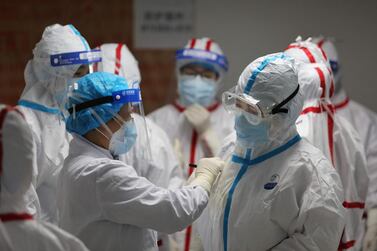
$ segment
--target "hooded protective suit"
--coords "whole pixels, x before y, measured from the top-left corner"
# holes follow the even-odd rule
[[[196,104],[186,107],[181,102],[179,97],[173,104],[166,105],[147,115],[151,119],[165,131],[174,147],[178,159],[183,169],[185,179],[187,179],[194,169],[189,164],[195,164],[200,158],[214,156],[219,152],[221,140],[233,131],[233,116],[226,112],[221,104],[216,101],[204,108]],[[222,51],[218,44],[208,38],[191,39],[182,50],[178,50],[176,56],[176,61],[177,74],[183,66],[190,64],[204,64],[211,67],[220,75],[215,89],[211,91],[212,97],[215,97],[219,83],[226,72],[227,68],[227,63]],[[184,232],[175,235],[175,239],[178,244],[180,250],[188,251],[198,243],[191,237],[198,235],[192,232],[190,227]],[[207,91],[201,91],[199,85],[194,93],[190,94],[194,97],[199,96]],[[178,93],[182,96],[186,95],[180,84],[178,84]],[[197,115],[197,122],[193,123],[191,118]],[[178,79],[180,78],[178,73]]]
[[[352,124],[359,134],[365,150],[370,182],[369,183],[368,193],[366,206],[368,210],[377,208],[377,126],[377,114],[359,103],[349,98],[341,83],[341,69],[337,50],[334,43],[329,39],[323,37],[319,37],[312,40],[327,54],[334,75],[335,83],[335,94],[331,99],[332,103],[334,104],[336,115],[343,117]],[[370,247],[363,249],[368,251],[377,250],[377,217],[373,217],[374,219],[368,216],[369,224],[374,230],[369,232],[369,236],[367,242],[370,241]]]
[[[25,77],[26,85],[19,101],[20,108],[24,115],[33,133],[36,147],[36,164],[33,168],[33,187],[36,189],[41,207],[40,219],[55,223],[57,222],[56,201],[56,187],[58,174],[68,153],[68,146],[69,136],[66,132],[64,122],[61,118],[61,114],[57,100],[64,94],[67,86],[67,80],[71,79],[78,69],[80,65],[72,65],[56,67],[51,66],[50,55],[63,53],[90,50],[86,41],[72,25],[63,26],[56,24],[47,27],[43,32],[41,40],[37,43],[33,51],[33,59],[29,60],[24,73]]]
[[[134,147],[126,154],[119,156],[119,159],[134,167],[137,173],[141,176],[146,178],[156,185],[166,188],[177,188],[183,185],[184,180],[182,171],[179,165],[169,139],[165,132],[150,119],[146,118],[149,140],[146,136],[146,132],[139,130],[143,127],[136,126],[138,136]],[[94,65],[94,71],[101,71],[113,73],[123,77],[133,85],[140,85],[141,81],[140,71],[139,73],[138,63],[125,44],[104,44],[99,47],[102,54],[102,61]],[[150,145],[151,155],[152,160],[147,158],[146,154],[150,150],[146,148]],[[140,116],[134,117],[136,123],[144,119]]]
[[[8,243],[8,248],[5,242],[0,241],[0,246],[1,250],[36,250],[40,251],[61,250],[72,250],[78,251],[87,250],[85,246],[79,240],[51,224],[33,220],[33,216],[26,212],[28,198],[25,193],[31,185],[33,168],[33,164],[35,161],[35,150],[32,133],[25,120],[22,113],[17,108],[3,107],[0,110],[1,153],[0,174],[0,182],[1,186],[0,197],[0,222],[2,222],[2,229]]]
[[[330,100],[330,95],[332,95],[332,77],[325,64],[312,64],[304,64],[300,67],[299,74],[299,80],[305,99],[303,110],[296,122],[297,127],[301,137],[305,138],[324,153],[324,154],[332,163],[339,174],[343,184],[345,200],[342,205],[346,208],[346,223],[339,249],[355,250],[359,250],[362,245],[362,238],[364,234],[364,222],[362,218],[369,180],[363,146],[356,132],[350,123],[343,118],[335,115],[333,106]]]
[[[127,125],[132,124],[132,119],[130,105],[141,102],[139,93],[134,94],[137,89],[128,84],[124,78],[110,73],[102,72],[96,72],[79,79],[69,95],[67,107],[70,114],[66,121],[66,127],[68,131],[73,133],[73,139],[70,144],[70,152],[60,173],[58,196],[60,219],[59,223],[63,228],[76,235],[92,250],[108,251],[113,250],[157,250],[156,231],[171,233],[182,229],[193,222],[201,213],[207,203],[209,192],[214,180],[223,167],[222,161],[214,158],[199,162],[196,170],[194,179],[187,186],[177,189],[167,189],[156,186],[144,177],[138,176],[134,168],[117,159],[117,153],[125,153],[131,148],[123,148],[125,144],[133,148],[136,135],[134,130],[127,130]],[[119,142],[114,149],[112,143],[114,139]],[[111,123],[118,123],[118,129],[114,129]],[[106,125],[108,133],[101,132]],[[105,138],[107,143],[97,143]],[[118,146],[120,150],[116,151]]]
[[[298,135],[295,122],[301,111],[303,99],[301,91],[292,98],[292,94],[298,86],[298,78],[294,60],[281,52],[259,58],[248,65],[241,75],[235,90],[259,100],[261,105],[271,103],[274,107],[286,101],[283,107],[288,113],[277,113],[264,119],[258,124],[253,126],[244,119],[244,114],[236,116],[235,125],[236,132],[227,138],[221,154],[227,160],[227,164],[212,189],[208,207],[197,222],[199,232],[206,250],[336,250],[344,227],[343,191],[339,176],[326,158],[320,151]]]
[[[182,170],[175,155],[174,150],[168,137],[164,131],[149,118],[144,118],[148,132],[148,136],[142,129],[143,127],[136,125],[137,132],[138,136],[134,147],[126,154],[119,156],[119,159],[134,167],[138,175],[146,178],[154,184],[166,188],[177,188],[183,185],[184,181]],[[139,86],[141,82],[141,77],[137,61],[125,44],[117,44],[104,44],[99,47],[101,51],[102,61],[98,63],[94,64],[94,71],[101,71],[113,73],[124,77],[133,85]],[[168,237],[163,234],[159,234],[158,239],[158,245],[160,250],[169,250],[172,248]],[[144,119],[140,116],[134,116],[135,124],[143,123]],[[151,156],[146,156],[146,152],[151,151]]]

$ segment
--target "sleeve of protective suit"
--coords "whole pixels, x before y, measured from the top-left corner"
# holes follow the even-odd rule
[[[134,225],[143,228],[148,228],[165,233],[172,233],[183,229],[189,225],[197,218],[198,218],[208,202],[208,194],[201,186],[187,186],[180,189],[172,190],[161,188],[154,185],[146,179],[137,175],[133,168],[125,165],[120,162],[116,164],[103,163],[103,167],[98,168],[96,187],[97,199],[104,215],[108,220],[122,224]]]
[[[329,170],[321,176],[314,170],[310,180],[305,178],[293,186],[288,186],[280,191],[279,199],[274,202],[273,215],[280,215],[280,217],[272,217],[273,222],[274,221],[288,233],[288,237],[270,250],[276,251],[285,251],[294,250],[298,251],[319,250],[337,250],[341,237],[344,226],[344,216],[345,212],[342,205],[343,197],[342,185],[338,175],[329,164],[322,161],[318,165]],[[292,180],[297,180],[306,175],[298,171],[296,175],[301,177],[292,177]],[[288,217],[281,217],[282,214]],[[297,210],[299,210],[296,216]]]

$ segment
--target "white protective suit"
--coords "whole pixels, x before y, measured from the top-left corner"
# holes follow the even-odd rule
[[[2,163],[0,163],[1,177],[0,182],[1,186],[0,199],[0,222],[2,222],[2,227],[9,245],[6,247],[4,242],[0,242],[0,250],[29,251],[49,251],[53,250],[60,251],[82,251],[87,249],[82,242],[64,231],[49,223],[41,222],[34,220],[32,215],[26,212],[28,199],[25,193],[31,185],[32,181],[33,164],[35,160],[35,150],[32,133],[23,117],[23,114],[17,109],[8,107],[0,110],[1,154]]]
[[[161,187],[174,189],[182,186],[184,181],[182,172],[167,134],[149,118],[145,118],[149,139],[147,139],[145,131],[140,130],[144,127],[137,125],[144,122],[142,116],[134,116],[138,136],[136,140],[135,145],[130,151],[125,154],[120,156],[119,159],[134,167],[139,176],[145,177],[154,184]],[[94,71],[101,71],[113,73],[125,77],[129,83],[137,85],[141,84],[141,78],[138,63],[125,44],[104,44],[99,47],[102,54],[102,61],[94,65]],[[147,155],[148,151],[148,143],[150,145],[151,155],[149,160]]]
[[[337,51],[333,42],[329,39],[319,37],[314,39],[318,46],[326,53],[334,73],[335,85],[335,94],[332,98],[332,101],[335,107],[336,115],[343,117],[351,123],[360,135],[366,155],[368,169],[370,182],[369,183],[368,193],[366,205],[368,218],[367,219],[366,234],[365,234],[363,251],[373,251],[377,250],[377,187],[376,183],[377,175],[377,114],[360,104],[350,99],[343,88],[341,82],[341,69]]]
[[[41,212],[38,216],[42,219],[53,223],[57,223],[56,201],[56,191],[57,179],[59,172],[63,165],[64,158],[67,156],[70,137],[66,131],[64,122],[61,118],[57,103],[55,97],[58,91],[63,91],[67,84],[66,80],[72,78],[80,65],[75,65],[56,67],[50,66],[50,55],[55,54],[76,51],[83,51],[89,49],[87,42],[85,40],[72,25],[63,26],[56,24],[46,28],[42,35],[41,39],[36,45],[33,51],[34,58],[28,61],[24,74],[25,76],[26,85],[19,101],[20,108],[24,114],[27,122],[32,130],[36,147],[36,164],[33,175],[33,187],[36,189],[41,207]]]
[[[334,76],[335,80],[335,93],[331,100],[335,107],[336,115],[339,115],[345,118],[352,124],[359,134],[363,143],[365,149],[370,181],[368,192],[367,203],[367,208],[377,208],[377,182],[375,182],[377,179],[377,114],[359,103],[349,98],[341,83],[341,67],[339,64],[338,54],[332,41],[324,38],[317,38],[312,41],[317,43],[317,45],[321,47],[328,57],[331,65],[335,70]]]
[[[169,139],[165,132],[149,118],[145,118],[146,127],[148,131],[148,138],[140,125],[144,120],[142,116],[135,115],[134,119],[138,136],[136,140],[135,145],[130,151],[123,155],[119,156],[119,159],[129,165],[133,166],[138,175],[146,178],[154,184],[161,187],[174,189],[182,186],[184,182],[183,173]],[[101,51],[102,61],[98,63],[94,64],[94,71],[101,71],[113,73],[125,77],[130,84],[136,86],[141,84],[141,77],[137,61],[125,44],[104,44],[99,47]],[[157,242],[160,250],[168,250],[172,249],[171,244],[168,238],[165,234],[159,234]],[[147,156],[148,151],[151,151],[151,156]],[[150,149],[147,148],[149,144]]]
[[[217,154],[216,141],[220,143],[224,137],[230,134],[233,130],[233,123],[232,125],[233,116],[226,112],[220,103],[215,102],[205,109],[210,113],[209,134],[199,134],[194,125],[190,123],[185,113],[187,107],[182,106],[177,99],[171,104],[166,105],[147,115],[151,119],[166,132],[174,148],[181,166],[182,166],[185,179],[187,179],[194,169],[189,164],[195,164],[200,158],[213,156]],[[197,249],[200,245],[195,238],[198,234],[189,227],[180,233],[175,234],[174,239],[178,246],[178,250],[185,251]],[[218,44],[207,38],[193,39],[184,47],[188,51],[192,49],[192,51],[213,53],[216,55],[224,55]],[[195,62],[201,63],[200,57],[199,59],[194,56],[190,59],[177,60],[177,72],[179,72],[179,68],[187,64]],[[220,81],[225,72],[215,63],[213,65],[220,73]]]
[[[60,175],[58,198],[60,213],[60,226],[64,229],[79,237],[91,250],[109,251],[120,250],[157,250],[157,232],[172,233],[182,229],[188,225],[201,214],[208,201],[208,194],[201,186],[187,186],[180,189],[173,190],[157,187],[145,178],[138,176],[134,168],[121,161],[114,160],[109,151],[93,144],[81,136],[75,135],[70,144],[70,153],[65,162]]]
[[[341,182],[338,175],[330,163],[320,151],[298,135],[295,122],[301,111],[303,98],[300,92],[284,106],[289,110],[287,114],[277,114],[267,120],[268,126],[267,139],[250,142],[252,148],[245,148],[239,142],[236,132],[228,137],[221,153],[227,164],[217,182],[212,189],[209,204],[197,223],[205,250],[251,250],[255,251],[274,250],[336,250],[344,227],[344,210],[342,206],[343,194]],[[260,58],[248,65],[241,75],[237,87],[246,90],[246,85],[250,88],[252,94],[261,99],[266,95],[277,103],[288,97],[280,97],[288,89],[293,89],[298,85],[297,72],[292,58],[287,57],[282,53],[277,53]]]
[[[13,245],[11,243],[9,235],[6,230],[2,222],[0,220],[0,249],[4,251],[10,251],[14,250]]]
[[[362,218],[367,194],[367,189],[369,181],[364,150],[359,136],[350,123],[343,118],[335,115],[333,106],[330,100],[330,96],[332,93],[332,77],[326,65],[313,63],[314,64],[303,64],[299,72],[299,80],[305,99],[303,110],[296,122],[297,127],[301,137],[305,138],[321,151],[333,164],[340,176],[344,190],[344,196],[345,200],[342,205],[346,208],[346,224],[339,250],[360,250],[364,233],[364,222]]]

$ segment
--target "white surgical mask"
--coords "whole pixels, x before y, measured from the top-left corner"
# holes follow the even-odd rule
[[[135,142],[137,137],[137,133],[134,121],[132,120],[131,120],[124,123],[121,128],[114,133],[113,134],[110,140],[109,146],[109,150],[113,156],[118,156],[126,153],[131,149]]]
[[[179,99],[180,103],[186,107],[196,103],[204,107],[208,107],[210,105],[214,102],[217,91],[218,86],[215,80],[202,77],[198,75],[194,76],[184,75],[180,75],[178,81],[178,87]]]

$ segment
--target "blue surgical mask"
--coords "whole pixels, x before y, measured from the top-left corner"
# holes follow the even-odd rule
[[[247,148],[251,148],[256,145],[258,144],[265,143],[269,141],[269,127],[266,121],[261,121],[258,125],[254,125],[248,122],[244,115],[237,115],[235,121],[235,128],[237,137],[237,141],[239,142],[241,146]]]
[[[196,103],[201,105],[204,107],[208,107],[214,102],[217,91],[217,85],[216,81],[212,79],[204,78],[198,75],[194,76],[184,75],[179,76],[178,85],[179,101],[182,105],[186,107]]]
[[[109,145],[109,150],[113,156],[119,156],[119,155],[127,153],[132,147],[135,144],[137,136],[137,133],[134,121],[132,120],[131,120],[124,123],[123,126],[112,135]]]

